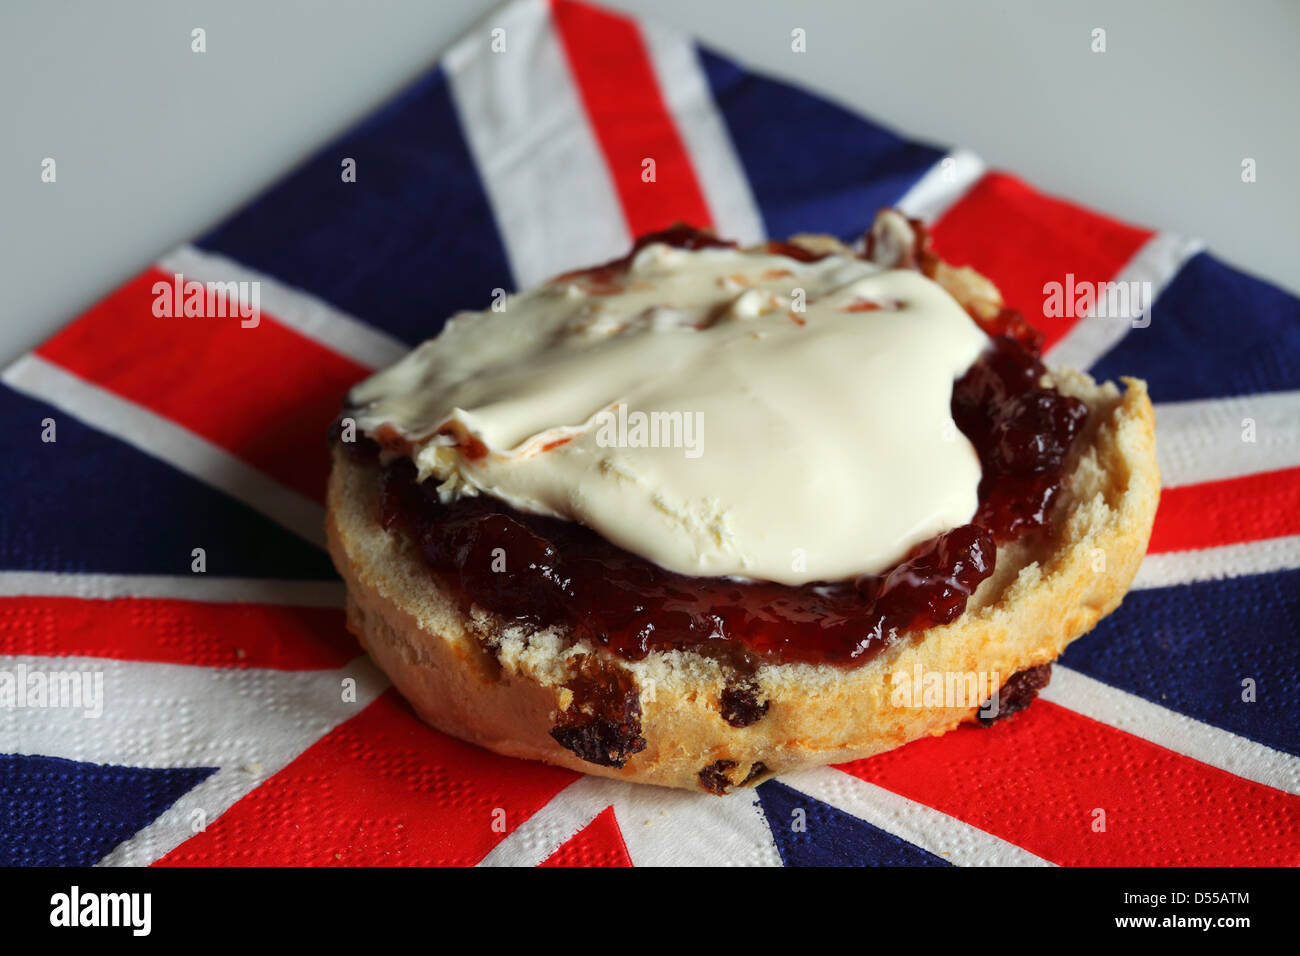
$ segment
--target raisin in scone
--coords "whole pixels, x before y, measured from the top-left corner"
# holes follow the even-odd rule
[[[1159,494],[1152,408],[1143,382],[1104,383],[1041,364],[1041,338],[984,277],[935,258],[919,224],[885,210],[856,251],[828,237],[804,236],[745,249],[683,226],[643,238],[624,259],[554,279],[483,313],[457,315],[438,336],[352,390],[335,430],[327,522],[331,554],[348,587],[348,625],[422,718],[436,728],[495,751],[615,778],[720,793],[782,772],[866,756],[1025,706],[1046,680],[1049,663],[1121,602],[1147,546]]]

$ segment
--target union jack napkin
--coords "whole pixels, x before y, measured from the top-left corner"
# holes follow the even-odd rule
[[[815,96],[756,74],[672,32],[568,0],[516,0],[488,18],[410,89],[209,233],[165,256],[0,375],[0,563],[0,864],[1297,864],[1300,852],[1300,301],[1176,236],[1130,225],[1041,193],[969,154],[913,142]],[[437,331],[446,316],[563,271],[623,254],[635,236],[681,218],[745,242],[810,230],[854,237],[887,204],[931,222],[939,254],[987,273],[1045,332],[1050,363],[1147,378],[1156,403],[1164,492],[1148,557],[1124,605],[1067,653],[1039,703],[991,729],[964,729],[849,765],[790,775],[722,798],[615,783],[484,752],[422,726],[345,631],[340,584],[321,545],[327,426],[350,385]]]

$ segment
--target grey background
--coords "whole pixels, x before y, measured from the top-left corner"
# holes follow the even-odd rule
[[[1046,189],[1135,222],[1200,237],[1227,260],[1300,292],[1297,252],[1300,65],[1300,4],[1283,0],[1106,2],[845,0],[606,0],[608,4],[692,33],[726,54],[850,105],[917,137],[963,146]],[[115,3],[0,0],[0,361],[29,348],[156,256],[210,226],[432,64],[441,51],[496,6],[483,0],[132,0]],[[57,184],[40,182],[40,163],[47,155],[57,160]],[[208,53],[190,53],[190,29],[207,30]],[[1257,160],[1258,182],[1241,183],[1242,158]],[[807,53],[790,51],[790,30],[807,30]],[[1091,53],[1091,30],[1107,30],[1107,53]]]

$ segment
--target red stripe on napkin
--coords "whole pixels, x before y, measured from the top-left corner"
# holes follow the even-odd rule
[[[1299,467],[1165,489],[1162,493],[1148,550],[1153,553],[1199,549],[1300,534],[1300,471]]]
[[[235,603],[210,603],[171,599],[122,597],[106,600],[65,597],[0,597],[0,655],[78,656],[223,668],[263,668],[285,670],[326,670],[340,668],[363,652],[347,631],[342,609]]]
[[[840,766],[842,770],[969,823],[1058,864],[1126,866],[1173,865],[1238,866],[1246,855],[1257,865],[1295,865],[1300,862],[1300,798],[1215,768],[1041,699],[1028,710],[987,729],[966,726],[944,736],[919,740],[894,751]],[[1097,811],[1104,811],[1104,831],[1093,829],[1102,818]]]
[[[546,867],[591,866],[616,867],[629,867],[633,865],[612,806],[602,811],[586,826],[562,845],[549,857],[538,866]]]
[[[37,354],[94,383],[159,414],[223,448],[286,485],[315,500],[322,501],[329,462],[326,432],[350,386],[370,373],[364,367],[297,333],[263,311],[258,326],[244,328],[239,317],[155,317],[155,283],[173,284],[173,276],[151,268],[115,291],[41,346]]]
[[[1044,316],[1045,283],[1065,283],[1071,273],[1076,284],[1084,281],[1096,283],[1112,280],[1154,233],[1113,220],[1068,202],[1041,194],[1008,174],[990,172],[946,212],[933,228],[935,251],[955,265],[970,265],[997,284],[1007,305],[1021,311],[1030,323],[1044,332],[1046,348],[1060,340],[1080,316]]]
[[[635,237],[683,221],[698,227],[712,226],[712,218],[685,146],[658,87],[653,68],[636,23],[630,19],[568,0],[556,0],[552,8],[560,36],[585,108],[613,178],[630,231]],[[655,181],[643,182],[643,161],[654,159]]]
[[[474,865],[580,775],[538,763],[498,756],[432,730],[420,722],[392,688],[356,716],[334,729],[287,766],[157,863],[161,865]]]

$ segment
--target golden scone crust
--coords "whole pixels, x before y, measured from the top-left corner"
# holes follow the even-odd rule
[[[749,726],[735,727],[721,716],[726,677],[719,663],[690,652],[653,653],[640,662],[626,661],[595,647],[571,643],[562,633],[506,625],[477,608],[463,614],[458,599],[431,574],[408,537],[379,525],[377,466],[356,463],[336,447],[328,491],[327,528],[331,555],[348,588],[348,626],[424,720],[444,732],[506,755],[533,759],[618,779],[716,792],[784,772],[865,757],[925,736],[941,734],[974,717],[978,706],[926,707],[897,704],[894,674],[984,674],[998,687],[1018,671],[1049,662],[1120,603],[1136,572],[1148,542],[1159,495],[1153,412],[1144,382],[1125,378],[1125,391],[1069,371],[1051,373],[1052,385],[1086,402],[1091,410],[1048,536],[1031,537],[999,549],[996,572],[973,595],[964,614],[951,624],[908,636],[857,668],[804,664],[763,665],[757,672],[755,702],[767,704],[766,713]],[[582,704],[581,674],[594,668],[631,689],[644,746],[620,768],[589,762],[551,736],[553,727]]]

